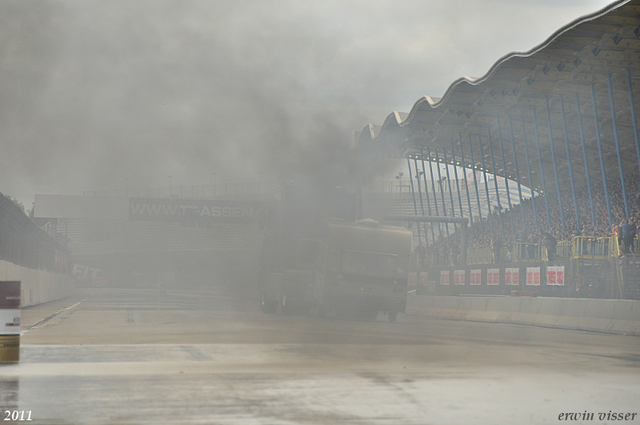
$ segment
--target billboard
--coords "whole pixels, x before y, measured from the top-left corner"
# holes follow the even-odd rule
[[[158,198],[129,198],[129,220],[154,221],[226,223],[237,223],[258,221],[266,217],[267,209],[264,205],[256,202],[223,200],[166,199]]]
[[[488,269],[487,272],[487,285],[499,285],[500,283],[500,269]]]
[[[20,325],[20,319],[21,313],[20,309],[21,301],[21,281],[2,281],[0,284],[0,335],[20,335],[21,328]]]
[[[526,285],[531,286],[539,286],[540,284],[540,267],[527,267],[526,270]]]
[[[481,285],[481,269],[472,269],[470,272],[470,284],[473,285]]]
[[[547,285],[564,286],[564,266],[547,266]]]
[[[519,285],[519,268],[506,268],[505,271],[505,284],[508,285]]]

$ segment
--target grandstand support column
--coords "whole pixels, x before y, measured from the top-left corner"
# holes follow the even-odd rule
[[[470,198],[468,177],[465,165],[464,152],[461,133],[458,133],[459,139],[461,161],[464,178],[465,187],[467,199],[467,204],[469,213],[470,223],[472,230],[475,234],[476,230],[474,224],[473,216]]]
[[[441,199],[444,217],[448,217],[447,216],[445,201],[444,191],[442,183],[442,178],[441,174],[439,158],[437,148],[435,150],[435,154],[436,158],[438,161],[438,181],[440,189],[441,195]],[[449,229],[448,224],[445,224],[445,228],[447,236],[449,236]]]
[[[492,219],[492,211],[490,199],[488,186],[487,171],[485,164],[484,155],[484,151],[483,146],[481,140],[481,134],[478,135],[481,158],[481,164],[483,171],[485,189],[488,208],[488,213],[489,221],[491,232],[493,238],[494,230]]]
[[[600,134],[597,111],[597,107],[595,93],[595,88],[594,84],[591,84],[592,106],[593,106],[596,137],[599,152],[599,156],[600,162],[603,181],[603,185],[606,204],[607,209],[608,221],[610,227],[612,226],[613,222],[612,223],[610,200],[609,201],[608,189],[603,157],[602,148],[602,144]]]
[[[553,137],[553,133],[551,121],[550,110],[548,96],[545,96],[545,103],[547,119],[549,135],[550,139],[550,149],[552,158],[552,162],[554,171],[554,175],[556,184],[557,195],[562,226],[563,230],[566,230],[563,207],[560,188],[556,158]]]
[[[508,185],[509,176],[507,173],[505,157],[503,144],[501,132],[501,127],[500,120],[499,116],[496,116],[497,125],[498,133],[498,139],[500,147],[501,158],[502,162],[505,186],[507,198],[509,209],[509,215],[511,230],[511,234],[514,235],[516,234],[514,225],[513,220],[513,213],[512,215],[513,208],[510,195],[509,184]]]
[[[623,197],[626,218],[629,219],[630,218],[630,214],[624,178],[624,172],[621,157],[620,145],[619,140],[616,116],[614,99],[613,96],[613,89],[612,84],[611,73],[607,74],[608,82],[609,95],[611,108],[612,118],[612,123],[616,148],[620,176],[621,186]]]
[[[572,164],[569,145],[567,127],[566,117],[563,98],[563,94],[560,94],[560,102],[562,118],[564,138],[565,143],[567,152],[568,170],[570,178],[570,182],[576,220],[577,230],[581,229],[580,219],[579,214],[577,202],[573,175],[572,168]]]
[[[494,177],[494,184],[496,193],[496,197],[499,214],[498,215],[499,219],[502,238],[505,239],[504,225],[503,221],[500,194],[497,181],[498,176],[496,172],[495,161],[492,146],[492,142],[490,126],[488,124],[487,128],[488,134],[488,141],[489,147],[492,166],[492,173]]]
[[[537,111],[535,106],[532,106],[534,125],[534,133],[536,141],[539,163],[540,164],[541,180],[543,188],[543,193],[548,226],[551,228],[551,224],[547,193],[543,163],[540,145],[539,135],[538,128]]]
[[[437,194],[435,186],[435,181],[434,177],[431,157],[431,153],[429,151],[429,162],[430,174],[432,185],[432,191],[434,198],[434,203],[436,214],[436,216],[439,216],[438,202],[437,198]],[[442,237],[442,229],[439,221],[438,224],[438,233],[439,238]]]
[[[524,213],[524,209],[521,185],[520,178],[519,169],[516,154],[516,150],[515,145],[513,128],[511,119],[511,115],[507,115],[508,120],[510,137],[512,149],[512,156],[514,161],[514,165],[516,176],[516,182],[518,190],[519,199],[521,216],[522,219],[523,229],[525,232],[527,230],[526,226],[526,222]]]
[[[629,69],[626,69],[627,84],[629,93],[630,103],[630,108],[632,124],[633,129],[636,148],[637,157],[638,161],[639,171],[640,173],[640,144],[637,124],[636,117],[634,99],[633,95],[631,78]]]
[[[418,190],[419,197],[421,208],[421,212],[422,216],[425,216],[425,213],[423,200],[421,188],[420,177],[420,172],[418,171],[417,156],[418,155],[414,156],[414,162],[416,175],[416,179]],[[425,239],[425,246],[429,247],[428,240],[428,233],[426,227],[426,226],[423,222],[423,227]]]
[[[416,216],[418,215],[417,208],[415,193],[414,188],[413,178],[411,166],[409,157],[407,157],[407,162],[409,174],[411,190],[413,198],[414,207],[414,211]],[[419,245],[422,245],[421,240],[421,235],[419,226],[417,226],[418,237],[418,241]]]
[[[528,150],[526,131],[524,122],[524,118],[521,114],[521,122],[523,137],[523,141],[525,153],[525,160],[527,164],[527,169],[531,193],[531,199],[532,207],[534,218],[536,233],[539,233],[539,229],[536,209],[535,200],[535,191],[533,186],[533,182]]]
[[[459,179],[457,168],[455,153],[454,147],[453,136],[451,136],[452,158],[452,163],[454,167],[454,176],[455,176],[457,192],[459,208],[460,212],[460,216],[463,217],[465,216],[463,210],[460,192]]]
[[[448,159],[446,153],[446,149],[443,148],[443,152],[445,168],[447,180],[447,184],[449,191],[449,195],[451,206],[451,213],[452,217],[456,216],[455,210],[455,206],[453,198],[452,188],[450,175],[449,168],[449,164]]]
[[[425,194],[427,199],[427,208],[429,215],[430,217],[431,215],[431,208],[430,199],[428,191],[428,187],[426,177],[426,171],[424,159],[424,154],[422,148],[420,152],[421,155],[422,173],[424,181],[425,190]],[[432,243],[435,243],[436,239],[433,224],[431,221],[430,225],[432,237]],[[417,164],[416,167],[417,169]]]
[[[577,92],[575,95],[576,100],[577,116],[578,120],[580,137],[582,146],[583,158],[585,169],[586,179],[589,198],[590,205],[591,219],[592,217],[593,230],[596,231],[597,229],[595,215],[595,211],[593,203],[593,199],[591,189],[591,185],[588,164],[586,149],[586,145],[583,126],[580,103],[579,96]]]
[[[480,198],[477,182],[476,171],[476,165],[474,159],[472,142],[471,138],[471,134],[469,132],[468,137],[470,150],[470,154],[472,166],[474,185],[478,210],[480,227],[482,236],[484,237],[484,230],[483,217],[481,209]]]

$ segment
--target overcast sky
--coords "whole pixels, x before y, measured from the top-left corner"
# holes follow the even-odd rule
[[[0,4],[0,192],[16,197],[29,208],[35,194],[81,194],[86,190],[96,190],[168,186],[170,175],[174,186],[211,184],[214,172],[218,182],[262,178],[289,178],[294,175],[338,184],[359,170],[348,150],[352,132],[370,123],[380,124],[394,110],[407,112],[422,95],[441,96],[454,80],[462,76],[480,77],[501,57],[512,51],[528,51],[575,18],[597,11],[611,2],[599,0],[329,0],[314,2],[296,0],[122,1],[49,1],[3,0]]]

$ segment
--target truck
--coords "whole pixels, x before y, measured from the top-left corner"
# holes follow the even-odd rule
[[[304,207],[283,201],[284,211],[276,212],[266,230],[261,258],[260,289],[260,306],[263,313],[274,314],[280,309],[284,314],[308,314],[315,311],[321,317],[330,312],[339,317],[375,320],[380,310],[387,313],[389,322],[395,322],[398,313],[405,311],[412,238],[411,232],[402,227],[387,226],[370,219],[351,220],[334,217],[338,214],[298,211]],[[329,208],[334,212],[344,210],[340,208]],[[293,210],[296,218],[289,216]]]

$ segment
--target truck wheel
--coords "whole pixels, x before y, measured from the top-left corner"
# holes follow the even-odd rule
[[[388,322],[390,323],[394,323],[396,320],[398,312],[393,310],[388,312]]]

